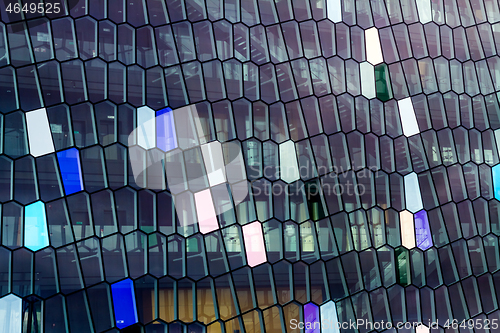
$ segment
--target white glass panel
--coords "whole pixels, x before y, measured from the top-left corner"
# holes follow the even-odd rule
[[[294,141],[289,140],[279,145],[280,168],[281,174],[281,178],[286,182],[291,183],[299,179],[300,177],[298,166],[297,156]]]
[[[431,2],[431,0],[417,0],[417,7],[419,18],[421,23],[424,24],[432,21]]]
[[[343,21],[342,20],[341,0],[328,0],[327,5],[327,13],[328,19],[335,23]]]
[[[201,145],[201,149],[205,166],[207,171],[208,181],[209,179],[210,186],[215,186],[219,184],[224,183],[226,180],[225,168],[223,156],[221,143],[217,141],[214,141],[207,144]]]
[[[137,141],[138,145],[146,149],[150,149],[156,147],[156,132],[155,111],[148,107],[145,106],[137,109],[137,122],[138,126],[136,130],[137,136]],[[130,137],[129,142],[130,144]]]
[[[22,333],[22,319],[21,315],[22,309],[22,299],[12,294],[10,294],[0,299],[0,333]]]
[[[321,326],[321,333],[340,333],[338,326],[338,317],[336,305],[333,301],[330,301],[320,306]]]
[[[405,136],[409,137],[416,134],[420,133],[419,127],[416,118],[412,102],[410,97],[403,99],[398,101],[399,111],[403,128],[403,132]]]
[[[402,245],[407,248],[411,249],[415,247],[415,235],[414,222],[413,214],[406,210],[401,212],[400,213],[400,221],[401,235]]]
[[[410,212],[415,213],[423,209],[423,205],[421,195],[417,174],[413,172],[404,177],[406,207]]]
[[[360,63],[360,74],[361,83],[362,95],[369,99],[376,98],[375,75],[374,70],[374,66],[367,62]]]
[[[52,137],[48,120],[46,111],[45,107],[37,110],[26,113],[27,130],[28,134],[30,151],[31,155],[36,157],[54,152],[54,147]]]
[[[374,65],[384,62],[381,47],[378,30],[374,27],[371,28],[365,31],[366,50],[367,56],[367,61]]]

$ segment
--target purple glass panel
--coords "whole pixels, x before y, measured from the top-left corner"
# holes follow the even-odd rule
[[[415,231],[416,237],[417,247],[423,250],[430,248],[433,244],[431,233],[429,225],[428,218],[427,214],[425,210],[421,210],[414,215],[415,223]]]
[[[164,151],[168,151],[177,148],[177,143],[175,127],[172,109],[168,107],[167,108],[160,110],[156,112],[156,123],[157,145],[158,148]]]
[[[304,306],[305,332],[308,333],[320,333],[320,329],[321,325],[320,326],[319,311],[319,307],[313,303],[309,303]]]

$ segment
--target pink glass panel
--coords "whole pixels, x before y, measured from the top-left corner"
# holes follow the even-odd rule
[[[248,265],[252,267],[256,266],[262,263],[267,261],[263,235],[262,228],[260,222],[254,222],[243,226],[243,233],[244,241],[246,252]]]
[[[197,215],[198,217],[199,229],[201,233],[205,234],[213,231],[218,229],[219,227],[210,190],[209,188],[205,190],[201,191],[194,194]]]

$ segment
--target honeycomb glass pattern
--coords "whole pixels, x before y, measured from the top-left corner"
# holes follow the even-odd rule
[[[386,332],[395,333],[500,332],[500,11],[497,0],[109,0],[27,1],[1,0],[0,17],[0,333],[128,332],[135,333],[256,333],[261,332],[350,333]]]

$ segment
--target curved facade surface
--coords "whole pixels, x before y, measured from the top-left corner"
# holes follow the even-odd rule
[[[499,332],[500,208],[500,94],[500,8],[496,0],[166,0],[94,0],[22,5],[5,1],[0,6],[0,332],[230,332],[419,332],[463,332]]]

